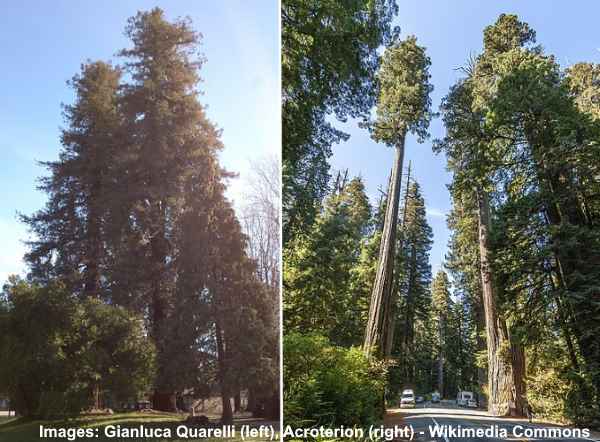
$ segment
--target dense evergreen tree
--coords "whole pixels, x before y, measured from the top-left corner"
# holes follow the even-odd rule
[[[131,233],[140,240],[134,253],[141,259],[137,263],[140,267],[135,295],[139,297],[142,308],[148,311],[150,330],[158,349],[159,367],[154,404],[157,409],[168,409],[174,407],[174,379],[167,368],[171,359],[167,356],[169,320],[176,295],[175,275],[177,271],[174,258],[177,250],[176,227],[184,208],[192,205],[186,202],[186,195],[207,205],[205,217],[196,216],[198,231],[206,230],[212,208],[216,199],[210,192],[222,173],[212,158],[221,147],[217,131],[206,119],[194,88],[198,81],[197,69],[201,61],[192,59],[199,38],[186,22],[168,23],[161,10],[139,13],[129,21],[126,34],[134,43],[133,48],[121,51],[120,55],[126,57],[125,66],[133,81],[123,92],[130,155],[126,185],[128,190],[127,206],[131,208],[130,225]],[[193,204],[194,209],[200,208],[201,204]],[[207,273],[204,269],[196,274]],[[189,179],[202,180],[195,183]],[[202,281],[195,287],[202,287]]]
[[[418,183],[414,182],[407,187],[405,203],[401,217],[403,221],[398,233],[398,248],[395,266],[396,273],[393,296],[396,300],[393,343],[392,355],[397,357],[402,382],[411,384],[417,382],[416,371],[416,363],[417,351],[416,347],[423,336],[417,336],[416,331],[419,323],[423,323],[428,320],[431,304],[430,286],[431,282],[431,267],[429,256],[432,243],[432,232],[426,218],[425,205]]]
[[[448,336],[448,317],[452,307],[452,301],[450,297],[450,283],[446,273],[441,269],[435,276],[432,286],[432,311],[436,329],[436,340],[438,349],[437,354],[437,389],[443,398],[447,393],[444,376],[445,372],[445,359],[447,358]]]
[[[471,385],[476,392],[482,393],[487,381],[487,350],[485,336],[485,321],[483,307],[478,244],[478,221],[472,203],[457,192],[451,192],[453,199],[453,208],[447,219],[448,226],[451,230],[451,236],[445,265],[451,276],[456,295],[460,298],[462,312],[467,315],[463,323],[470,324],[471,332],[463,334],[462,344],[465,348],[471,348],[472,352],[465,352],[462,357],[462,369],[466,372],[476,372],[476,378],[469,383],[465,380],[469,376],[463,377],[462,386]],[[484,404],[484,396],[480,394],[480,403]]]
[[[75,104],[64,106],[64,115],[67,125],[60,136],[63,150],[58,161],[43,163],[51,174],[41,180],[40,189],[50,195],[46,207],[33,215],[21,217],[31,228],[36,237],[30,244],[30,252],[25,256],[31,268],[31,276],[37,282],[46,282],[57,277],[71,290],[83,297],[106,297],[108,288],[99,276],[110,260],[105,246],[109,228],[105,225],[118,209],[111,197],[118,190],[113,183],[120,172],[113,160],[119,151],[122,119],[118,103],[120,71],[105,62],[93,62],[82,66],[81,73],[75,76],[70,83],[76,94]]]
[[[222,421],[230,422],[232,418],[231,399],[241,388],[252,388],[267,385],[271,388],[277,381],[277,369],[274,365],[275,360],[269,360],[265,355],[272,354],[272,350],[268,349],[269,335],[275,327],[273,321],[277,319],[268,314],[271,300],[267,289],[258,279],[254,262],[248,259],[245,254],[245,243],[239,241],[241,229],[233,210],[227,203],[216,211],[212,235],[220,239],[219,244],[208,253],[214,261],[209,266],[208,295],[210,299],[211,327],[215,337],[218,368],[217,374],[220,385],[223,407]]]
[[[359,261],[360,250],[357,246],[366,233],[370,219],[370,208],[361,178],[355,178],[346,184],[341,184],[336,192],[329,196],[312,229],[305,235],[299,236],[294,240],[294,244],[284,256],[284,285],[286,292],[284,303],[284,327],[290,330],[318,332],[328,337],[333,343],[347,345],[356,344],[356,320],[357,300],[351,290],[352,273]]]
[[[488,390],[489,398],[488,409],[494,414],[523,413],[524,401],[524,391],[521,358],[516,356],[522,354],[520,346],[511,344],[510,333],[499,305],[501,287],[491,263],[491,218],[489,194],[494,180],[494,166],[501,156],[501,149],[490,148],[488,136],[480,123],[484,116],[477,108],[479,97],[478,92],[485,90],[490,68],[495,57],[517,45],[524,44],[534,38],[534,33],[526,26],[515,20],[514,16],[501,16],[497,23],[484,31],[484,52],[471,67],[469,79],[454,87],[444,105],[444,121],[449,133],[441,144],[449,157],[450,167],[455,173],[454,193],[466,192],[467,198],[477,202],[476,212],[478,228],[479,264],[488,355]],[[511,359],[502,355],[505,348],[510,348]]]
[[[598,142],[598,126],[588,115],[580,112],[576,98],[568,93],[558,66],[552,57],[546,56],[536,49],[528,50],[519,48],[497,57],[496,63],[497,81],[493,84],[496,94],[488,100],[487,107],[496,114],[490,125],[490,130],[503,133],[518,141],[508,144],[507,156],[511,159],[519,158],[521,162],[505,168],[517,179],[515,185],[504,190],[507,200],[499,217],[505,229],[499,229],[499,233],[510,233],[522,238],[535,237],[537,243],[531,243],[528,250],[513,250],[513,258],[521,254],[535,269],[522,266],[519,273],[512,273],[512,269],[499,266],[510,282],[523,277],[519,290],[523,300],[538,299],[535,292],[542,293],[549,282],[535,271],[541,267],[552,269],[558,302],[573,313],[573,331],[597,396],[599,389],[597,340],[591,339],[589,327],[597,323],[598,311],[594,301],[598,298],[596,265],[600,251],[597,230],[592,227],[596,215],[587,202],[597,188]],[[512,285],[512,299],[519,299]],[[516,143],[523,143],[523,148],[518,149]],[[511,219],[507,226],[506,217]]]
[[[445,365],[446,369],[445,378],[446,393],[449,398],[455,397],[456,393],[463,390],[475,392],[480,400],[480,405],[485,405],[481,403],[482,391],[479,385],[478,370],[476,363],[476,357],[478,349],[477,330],[475,324],[476,318],[473,314],[468,303],[454,291],[454,298],[451,309],[448,313],[447,318],[445,357]]]

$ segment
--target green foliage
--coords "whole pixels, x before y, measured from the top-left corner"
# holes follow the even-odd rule
[[[566,69],[566,75],[565,82],[571,93],[575,97],[575,101],[577,105],[582,112],[591,114],[595,120],[600,119],[600,65],[591,63],[577,63]]]
[[[332,114],[340,121],[346,121],[348,117],[366,117],[373,105],[376,95],[376,73],[379,63],[377,51],[380,45],[387,43],[397,32],[392,29],[391,22],[397,12],[396,0],[328,0],[287,0],[282,3],[282,73],[283,179],[283,238],[285,245],[295,233],[311,225],[318,213],[320,202],[326,195],[329,178],[329,166],[327,162],[333,144],[346,139],[348,135],[337,129],[327,119]]]
[[[452,302],[450,298],[450,283],[446,271],[441,270],[436,273],[432,286],[432,309],[439,318],[444,317],[450,310]]]
[[[135,398],[146,392],[151,383],[154,372],[154,347],[145,335],[141,320],[119,307],[101,304],[97,301],[80,301],[67,291],[62,283],[52,282],[45,286],[31,285],[14,277],[4,288],[0,320],[0,327],[3,331],[0,341],[0,389],[8,392],[16,410],[24,416],[52,417],[74,415],[91,405],[92,392],[96,387],[116,394],[116,399]]]
[[[43,391],[39,394],[38,405],[34,414],[26,417],[34,417],[42,419],[49,419],[53,420],[63,418],[72,418],[78,415],[84,410],[89,409],[90,405],[90,401],[89,386],[85,384],[75,384],[67,387],[65,391]]]
[[[417,45],[416,37],[410,35],[407,39],[395,42],[387,48],[383,55],[378,77],[380,88],[377,102],[376,119],[369,126],[372,131],[374,140],[395,147],[402,143],[407,132],[416,133],[421,141],[428,136],[427,130],[432,116],[430,95],[433,89],[430,80],[429,68],[431,63],[423,47]]]
[[[534,43],[536,38],[536,34],[534,30],[530,28],[527,23],[519,21],[518,16],[511,14],[501,14],[494,24],[486,27],[483,32],[483,38],[484,50],[486,54],[496,54],[506,52],[516,48],[522,47],[530,43]]]
[[[370,208],[361,178],[355,178],[327,198],[322,212],[311,229],[305,234],[297,236],[292,243],[293,247],[287,248],[284,255],[284,327],[289,330],[317,332],[327,337],[336,344],[349,346],[357,344],[363,329],[357,323],[360,317],[361,300],[352,290],[352,279],[354,270],[360,259],[360,250],[357,246],[366,233],[370,219]]]
[[[304,335],[289,331],[284,338],[284,418],[287,424],[300,427],[315,425],[367,426],[381,420],[383,413],[383,398],[386,375],[386,369],[382,363],[368,360],[359,348],[345,348],[332,346],[327,338],[314,334]]]
[[[426,318],[430,301],[431,267],[429,255],[433,241],[433,232],[427,220],[425,202],[418,183],[413,181],[406,191],[407,193],[406,203],[401,215],[402,224],[399,228],[398,236],[397,265],[397,278],[395,277],[397,285],[401,311],[409,311],[418,318]]]
[[[353,299],[351,309],[348,313],[348,319],[353,321],[352,329],[354,330],[352,341],[352,345],[358,345],[362,342],[365,328],[368,318],[370,298],[373,285],[376,275],[382,232],[376,228],[372,228],[369,234],[362,238],[360,245],[360,255],[356,264],[351,271],[350,291]],[[372,225],[376,219],[376,215],[371,223]]]
[[[156,367],[154,346],[147,336],[142,319],[121,307],[106,304],[91,298],[83,303],[85,314],[82,320],[82,340],[85,346],[85,353],[81,354],[83,366],[78,367],[78,376],[85,376],[90,383],[96,382],[101,390],[113,398],[117,403],[139,397],[141,393],[147,392],[154,380]]]
[[[562,422],[572,422],[581,426],[589,426],[595,428],[600,424],[598,404],[593,401],[591,379],[588,374],[573,370],[569,359],[563,349],[566,344],[562,339],[558,340],[546,339],[530,350],[530,359],[528,363],[528,399],[532,409],[537,417]],[[550,327],[546,327],[546,332],[551,333]]]
[[[432,231],[427,221],[425,203],[417,181],[409,185],[405,195],[405,205],[400,216],[401,224],[398,228],[394,281],[394,294],[396,298],[396,315],[394,339],[392,354],[398,361],[394,367],[390,368],[390,378],[389,393],[394,398],[407,384],[421,391],[431,391],[430,376],[426,373],[432,373],[432,360],[433,334],[430,321],[431,295],[430,291],[431,277],[431,267],[429,254],[432,243]]]
[[[486,346],[484,313],[480,272],[479,251],[476,214],[472,210],[471,201],[461,195],[456,186],[453,190],[453,209],[448,218],[448,224],[452,232],[445,266],[452,276],[455,300],[448,316],[451,325],[447,330],[447,383],[447,390],[452,397],[458,389],[466,389],[480,393],[484,392],[487,381],[487,360],[488,354]]]
[[[118,94],[121,72],[107,63],[99,61],[82,65],[80,73],[69,82],[76,95],[74,104],[64,106],[64,116],[67,127],[62,131],[61,138],[63,149],[57,161],[42,163],[52,174],[41,179],[40,189],[48,195],[46,206],[31,216],[22,216],[22,220],[30,227],[35,239],[28,243],[30,248],[25,258],[30,267],[30,278],[43,283],[54,278],[60,278],[72,292],[87,296],[105,297],[107,289],[99,277],[99,268],[108,264],[108,255],[100,237],[104,220],[119,217],[121,199],[114,196],[122,194],[122,189],[115,185],[116,158],[119,151],[117,140],[120,132],[122,115],[119,111]],[[79,265],[84,259],[88,265]],[[110,234],[107,230],[106,237],[109,241]]]

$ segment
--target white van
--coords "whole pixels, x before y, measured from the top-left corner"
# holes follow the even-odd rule
[[[414,407],[416,406],[416,402],[414,392],[412,389],[405,389],[402,393],[400,403],[400,408]]]
[[[477,408],[477,402],[473,393],[474,392],[466,391],[459,391],[457,395],[457,399],[456,402],[458,406],[461,406],[473,408]]]

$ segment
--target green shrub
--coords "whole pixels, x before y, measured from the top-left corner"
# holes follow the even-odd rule
[[[28,417],[54,418],[72,416],[91,406],[94,390],[110,390],[115,396],[130,397],[146,390],[151,384],[154,374],[155,351],[144,330],[142,320],[124,309],[113,305],[108,305],[94,299],[82,300],[69,293],[60,282],[51,282],[43,286],[35,285],[13,278],[4,288],[0,298],[0,390],[8,393],[13,407],[20,415]]]
[[[600,429],[600,397],[595,395],[591,377],[589,374],[575,373],[571,371],[566,374],[572,386],[565,399],[566,416],[574,423],[579,426],[585,426],[597,429]]]
[[[315,425],[324,425],[367,426],[381,419],[383,414],[383,397],[386,378],[386,371],[382,363],[368,360],[360,349],[336,347],[331,345],[327,338],[314,334],[304,335],[297,333],[289,333],[284,339],[284,414],[285,424],[297,427],[305,427]]]
[[[560,340],[546,340],[530,348],[528,355],[527,398],[532,409],[537,418],[560,422],[585,427],[600,428],[600,399],[595,391],[592,381],[593,374],[585,370],[575,370],[565,350],[565,343]]]

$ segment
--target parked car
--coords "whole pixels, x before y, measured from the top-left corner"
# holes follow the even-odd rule
[[[405,389],[407,390],[403,390],[401,397],[400,404],[400,408],[412,408],[416,406],[416,402],[415,398],[414,391],[410,389]]]
[[[458,406],[468,407],[473,408],[477,408],[477,402],[473,393],[474,392],[466,391],[459,391],[457,395],[457,399],[456,402]]]
[[[422,396],[417,396],[415,400],[417,404],[425,402],[424,401],[424,397]]]
[[[436,391],[437,392],[433,392],[431,396],[431,402],[434,403],[439,403],[441,398],[440,393]]]

